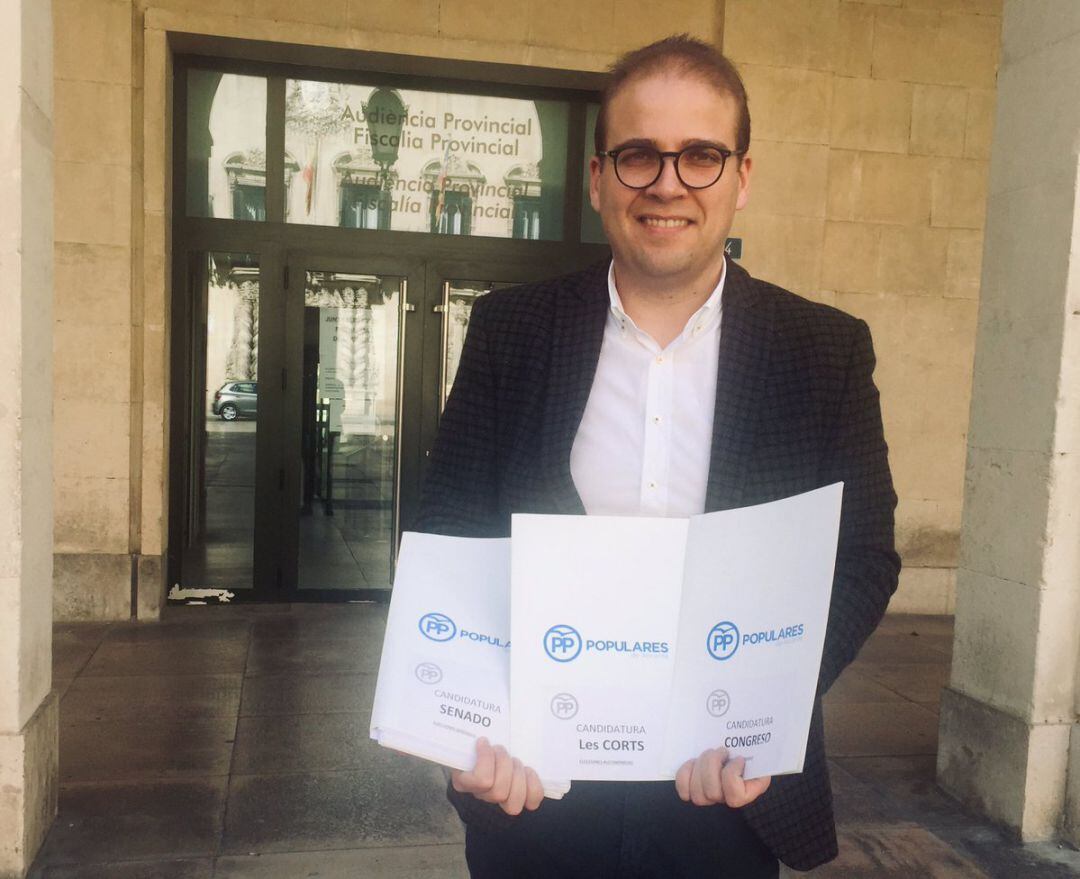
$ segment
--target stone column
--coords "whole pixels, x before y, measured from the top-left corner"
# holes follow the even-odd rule
[[[1077,188],[1080,129],[1080,4],[1063,0],[1036,3],[1006,0],[993,147],[970,426],[952,677],[942,699],[938,775],[941,784],[969,806],[1017,830],[1025,841],[1054,837],[1062,829],[1068,793],[1076,817],[1080,764],[1077,728],[1077,665],[1080,642],[1080,244]]]
[[[6,35],[0,59],[0,328],[0,877],[23,877],[56,812],[58,715],[51,689],[52,558],[52,277],[53,217],[51,4],[40,0],[8,0],[0,8],[0,27]]]

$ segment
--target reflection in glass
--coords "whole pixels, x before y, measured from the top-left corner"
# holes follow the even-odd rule
[[[300,223],[444,234],[558,240],[562,235],[569,111],[569,103],[386,88],[305,80],[286,81],[286,150],[299,159],[289,196],[288,219]]]
[[[492,291],[513,285],[505,282],[460,280],[449,280],[443,282],[443,328],[440,409],[444,406],[452,388],[457,372],[473,306],[478,298]]]
[[[188,72],[187,117],[187,215],[192,216],[228,218],[243,220],[265,220],[266,133],[267,80],[263,77],[244,76],[191,68]],[[287,169],[287,180],[296,173],[296,162],[291,162],[292,170]]]
[[[200,391],[192,416],[192,468],[187,497],[189,539],[182,566],[184,586],[237,589],[249,589],[253,586],[254,529],[259,343],[259,261],[255,254],[211,253],[206,258],[196,290],[196,329],[192,385]]]
[[[304,589],[388,588],[390,584],[396,495],[397,432],[399,388],[400,313],[404,289],[403,278],[310,270],[306,274],[304,320],[304,366],[302,400],[302,482],[300,527],[299,588]]]

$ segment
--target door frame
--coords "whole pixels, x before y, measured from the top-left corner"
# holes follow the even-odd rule
[[[296,301],[290,306],[290,290],[303,265],[408,276],[408,298],[415,311],[406,311],[402,425],[412,425],[412,437],[402,434],[398,456],[400,494],[396,542],[416,511],[426,462],[438,429],[442,317],[434,308],[442,302],[442,279],[482,280],[526,283],[570,272],[611,256],[606,245],[409,233],[276,223],[244,223],[219,219],[187,218],[174,250],[172,306],[170,436],[169,583],[182,582],[183,544],[187,538],[184,497],[190,473],[190,419],[184,410],[191,392],[194,261],[212,252],[255,253],[260,264],[259,423],[257,441],[253,587],[234,592],[234,601],[386,601],[391,590],[331,590],[295,588],[298,554],[296,511],[290,504],[289,485],[298,485],[298,450],[288,445],[300,441],[290,413],[299,413],[303,347],[294,343]]]
[[[282,419],[278,427],[283,443],[282,503],[279,590],[282,601],[384,601],[390,588],[369,587],[352,589],[300,588],[299,554],[301,482],[302,397],[304,312],[303,288],[306,271],[334,271],[400,277],[405,281],[399,308],[394,459],[393,535],[390,565],[393,569],[401,523],[418,502],[419,480],[416,472],[419,456],[419,439],[422,407],[421,386],[423,343],[422,310],[417,302],[425,287],[425,261],[415,255],[388,256],[384,253],[361,256],[317,249],[288,250],[285,260],[285,374],[283,378]]]

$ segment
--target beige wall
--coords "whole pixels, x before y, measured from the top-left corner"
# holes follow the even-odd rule
[[[1000,22],[1001,0],[726,0],[723,49],[741,68],[750,94],[755,165],[750,205],[733,232],[745,236],[744,262],[755,274],[864,318],[873,330],[886,431],[899,502],[897,539],[906,566],[891,609],[943,613],[952,611],[963,488],[964,462]]]
[[[621,51],[679,29],[722,44],[746,73],[754,116],[756,174],[750,208],[738,223],[748,267],[764,277],[864,316],[876,334],[887,428],[901,501],[900,535],[908,566],[896,607],[939,612],[950,610],[959,521],[986,169],[999,29],[996,0],[726,0],[660,0],[650,3],[527,0],[508,14],[506,4],[473,0],[133,0],[53,0],[56,22],[57,155],[56,468],[57,615],[62,618],[127,616],[132,553],[140,565],[140,613],[154,615],[160,595],[166,514],[165,451],[169,167],[166,152],[170,95],[166,31],[180,31],[431,56],[600,71]]]
[[[1063,829],[1071,842],[1080,839],[1080,737],[1077,662],[1080,645],[1080,542],[1076,531],[1080,467],[1080,198],[1077,147],[1080,137],[1080,4],[1006,0],[988,216],[967,468],[967,484],[957,600],[956,632],[950,686],[942,693],[938,770],[940,783],[968,805],[1015,829],[1025,840],[1052,838]]]
[[[51,692],[52,616],[52,369],[51,364],[53,260],[51,207],[53,196],[53,100],[49,8],[31,0],[13,0],[0,7],[0,25],[6,38],[0,62],[0,204],[0,266],[5,280],[0,288],[0,476],[0,878],[24,876],[56,813],[58,778],[58,701]]]

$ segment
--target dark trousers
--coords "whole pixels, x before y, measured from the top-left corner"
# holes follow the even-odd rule
[[[629,783],[574,782],[571,792],[561,801],[545,800],[537,811],[519,816],[508,828],[490,831],[466,827],[466,855],[472,879],[775,879],[779,874],[778,861],[751,830],[739,811],[722,806],[700,807],[680,801],[671,782]]]

